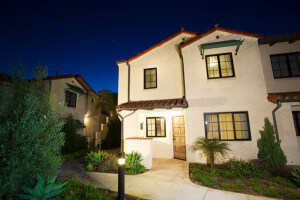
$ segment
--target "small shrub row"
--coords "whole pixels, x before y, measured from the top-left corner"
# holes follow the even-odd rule
[[[236,177],[250,177],[248,178],[256,177],[260,177],[262,174],[258,163],[253,161],[251,161],[247,162],[247,161],[231,159],[226,164],[225,162],[224,167],[229,171],[226,171],[225,177],[231,178]]]
[[[86,157],[85,157],[87,165],[87,170],[90,171],[94,170],[104,172],[117,172],[118,170],[118,165],[117,163],[118,159],[115,154],[108,153],[104,151],[101,151],[97,152],[92,152],[88,153]]]
[[[137,174],[144,173],[146,169],[144,165],[141,164],[142,159],[141,158],[141,154],[137,153],[139,152],[133,152],[129,154],[126,154],[125,164],[129,174]]]

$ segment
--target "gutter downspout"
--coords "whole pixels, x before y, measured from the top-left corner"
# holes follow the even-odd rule
[[[128,103],[130,100],[130,65],[128,61],[126,61],[126,65],[128,66]]]
[[[121,111],[118,109],[116,109],[116,111],[120,119],[121,123],[121,152],[124,152],[124,124],[123,122],[125,118],[131,115],[135,112],[135,110],[131,110],[132,112],[123,117],[119,112]]]
[[[275,112],[279,109],[281,108],[282,104],[282,103],[295,102],[300,102],[300,100],[290,99],[278,99],[277,101],[277,105],[273,111],[272,112],[274,126],[275,134],[277,141],[279,141],[279,137],[277,125]]]
[[[180,50],[179,46],[177,46],[178,52],[180,59],[180,61],[182,69],[182,79],[183,93],[183,97],[186,97],[186,91],[185,84],[185,80],[184,65],[183,58],[181,48]]]

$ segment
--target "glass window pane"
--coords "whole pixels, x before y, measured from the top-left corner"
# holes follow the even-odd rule
[[[146,75],[150,75],[150,70],[148,69],[146,70],[145,71]]]
[[[150,86],[151,84],[151,87],[156,87],[156,82],[151,82]]]
[[[156,69],[152,69],[151,71],[151,75],[155,75],[156,73]]]

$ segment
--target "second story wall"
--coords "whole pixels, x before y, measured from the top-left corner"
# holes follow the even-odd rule
[[[150,100],[180,98],[183,96],[182,81],[182,73],[181,62],[177,47],[182,42],[184,38],[192,37],[192,35],[184,33],[182,33],[169,41],[166,42],[143,55],[131,61],[129,59],[130,71],[130,86],[129,101]],[[126,63],[119,63],[119,100],[118,104],[127,102],[128,96],[128,86],[126,82],[128,81],[128,67]],[[145,83],[147,79],[154,83]],[[151,76],[154,72],[157,76]],[[153,87],[147,89],[147,86]]]
[[[271,46],[268,44],[259,45],[260,52],[262,63],[265,79],[267,87],[267,91],[270,93],[279,92],[287,92],[300,91],[300,74],[297,76],[288,75],[289,72],[285,73],[286,65],[286,58],[284,54],[293,53],[298,52],[298,56],[294,54],[295,55],[289,55],[294,58],[290,58],[292,62],[298,62],[298,67],[300,64],[300,41],[297,41],[291,44],[287,42],[283,42],[277,43]],[[275,60],[272,68],[272,65],[270,55],[277,55],[273,59]],[[286,77],[277,77],[282,75],[280,71],[282,71]],[[277,71],[275,75],[274,74],[273,69]],[[279,64],[275,61],[278,60]],[[283,54],[283,57],[279,56]]]

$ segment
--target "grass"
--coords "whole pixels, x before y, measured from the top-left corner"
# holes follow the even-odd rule
[[[227,165],[217,165],[213,168],[208,166],[196,163],[190,163],[190,176],[191,180],[195,182],[204,186],[218,189],[242,193],[257,195],[275,198],[288,199],[300,199],[300,191],[298,187],[290,180],[286,178],[280,176],[276,176],[264,171],[262,171],[254,164],[240,163],[234,162]],[[248,171],[252,169],[254,170],[254,174],[252,174]]]

